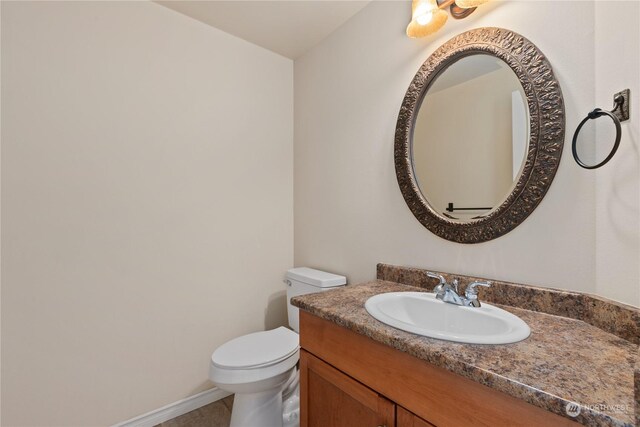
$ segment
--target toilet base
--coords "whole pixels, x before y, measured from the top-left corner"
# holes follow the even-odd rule
[[[283,427],[299,427],[300,423],[300,405],[299,384],[297,384],[293,392],[287,397],[283,394]]]
[[[266,391],[250,393],[242,393],[236,392],[232,410],[230,427],[299,427],[299,370],[295,368],[283,379],[287,380],[280,386]]]
[[[283,423],[282,414],[282,392],[278,389],[258,393],[242,394],[236,394],[234,398],[230,427],[247,427],[251,426],[270,427],[282,427]]]

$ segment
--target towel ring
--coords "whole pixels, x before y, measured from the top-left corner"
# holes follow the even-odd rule
[[[598,108],[588,113],[587,117],[582,120],[575,131],[572,142],[572,150],[573,156],[578,165],[586,169],[595,169],[607,164],[615,154],[619,146],[621,138],[621,121],[629,120],[629,112],[628,108],[629,102],[629,90],[627,89],[614,95],[614,107],[611,112]],[[603,116],[607,116],[613,120],[616,130],[616,135],[613,147],[611,151],[603,161],[595,165],[586,165],[579,157],[577,151],[577,143],[579,132],[588,120],[594,120]]]
[[[608,111],[597,108],[592,111],[580,122],[573,136],[572,147],[573,156],[578,165],[586,169],[596,169],[606,164],[615,154],[619,146],[621,135],[621,127],[620,122],[614,114]],[[616,130],[616,138],[612,150],[608,155],[601,163],[591,166],[584,163],[579,157],[577,153],[577,141],[579,132],[585,123],[589,120],[598,118],[605,115],[609,117],[613,120]]]

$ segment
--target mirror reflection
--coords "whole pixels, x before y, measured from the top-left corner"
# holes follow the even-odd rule
[[[517,182],[525,162],[529,139],[529,118],[525,94],[518,78],[508,65],[499,58],[486,54],[474,54],[460,59],[441,72],[427,90],[417,115],[413,130],[412,157],[415,178],[424,197],[434,210],[446,218],[464,222],[482,217],[501,205]]]

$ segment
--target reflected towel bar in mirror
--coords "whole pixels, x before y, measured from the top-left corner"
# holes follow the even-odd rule
[[[494,208],[490,207],[468,207],[466,208],[454,207],[454,203],[450,202],[449,201],[446,211],[450,212],[459,211],[466,211],[487,210],[491,210]]]

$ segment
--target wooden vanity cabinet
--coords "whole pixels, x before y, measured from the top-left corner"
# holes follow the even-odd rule
[[[301,401],[301,411],[303,415],[301,426],[306,427],[350,427],[359,426],[412,427],[433,427],[433,425],[415,415],[338,370],[302,349],[300,360],[301,382],[304,397]]]
[[[495,426],[578,426],[575,422],[433,365],[301,310],[300,315],[300,341],[302,349],[300,363],[301,405],[301,427],[398,427]]]
[[[305,416],[301,426],[316,427],[327,427],[382,426],[391,427],[395,426],[395,404],[389,400],[305,351],[302,351],[300,360],[301,384],[307,398],[301,399],[301,411]]]
[[[397,405],[396,412],[397,417],[396,420],[396,427],[435,427],[434,425],[424,420],[413,414],[407,410]]]

